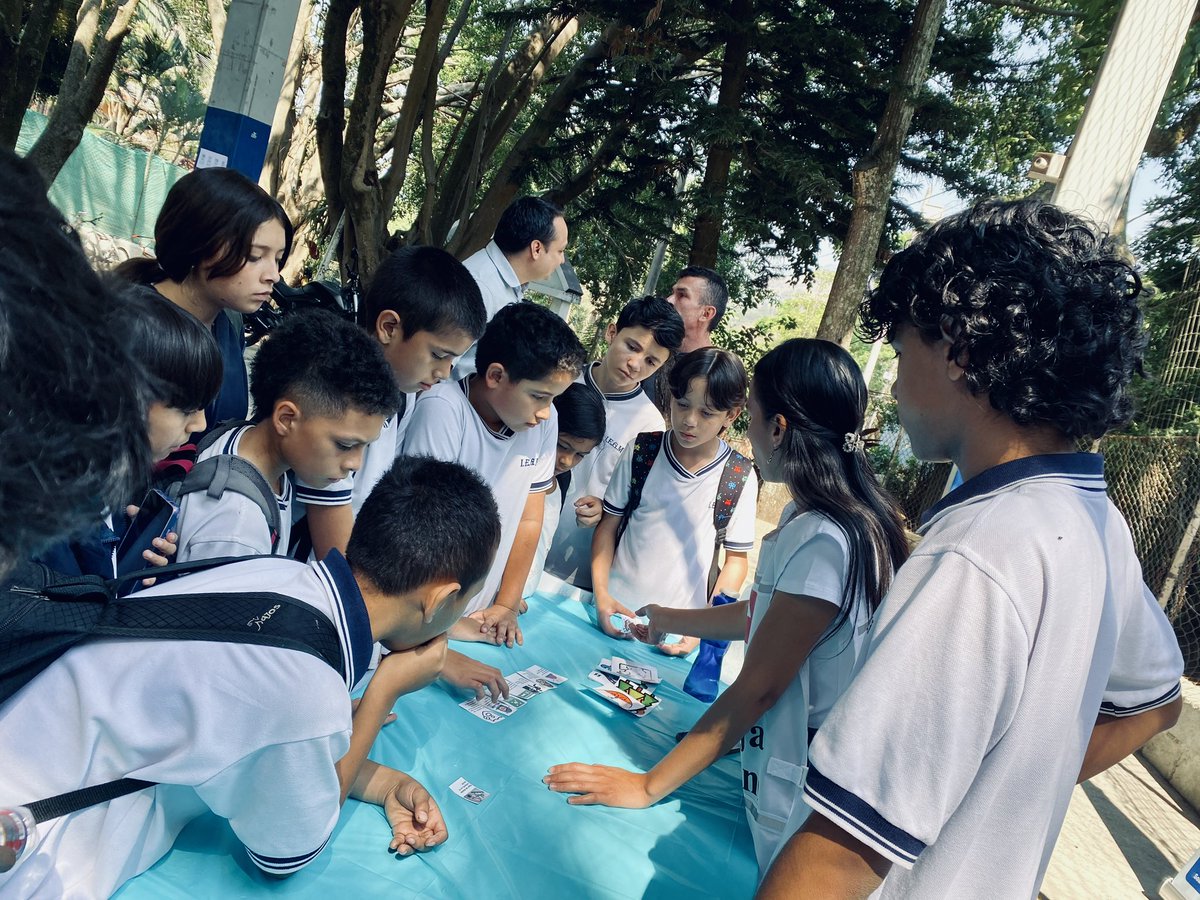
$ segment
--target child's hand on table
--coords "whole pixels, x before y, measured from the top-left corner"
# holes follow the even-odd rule
[[[577,763],[569,763],[551,767],[543,780],[550,790],[579,795],[566,798],[570,805],[599,805],[624,808],[639,809],[649,806],[656,801],[647,791],[648,775],[615,767]]]

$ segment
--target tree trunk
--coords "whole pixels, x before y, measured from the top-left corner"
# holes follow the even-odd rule
[[[81,140],[85,126],[99,105],[139,0],[85,0],[79,11],[73,45],[56,103],[43,132],[28,154],[28,158],[40,172],[48,185],[52,183],[64,164]],[[107,28],[101,33],[102,19],[119,2]]]
[[[698,209],[688,264],[716,268],[730,170],[740,129],[737,124],[747,73],[753,21],[755,13],[753,0],[733,0],[729,18],[730,34],[725,46],[717,104],[714,137],[708,149],[704,178],[699,190]]]
[[[453,156],[442,177],[439,202],[428,230],[436,243],[446,243],[450,229],[470,205],[481,175],[515,119],[526,106],[553,63],[577,33],[580,22],[578,17],[567,18],[551,16],[535,31],[504,68],[488,81],[475,112],[461,135]]]
[[[327,226],[331,234],[345,209],[341,188],[345,122],[345,94],[347,74],[346,44],[350,20],[357,7],[357,0],[331,0],[326,12],[321,47],[321,68],[322,80],[316,132],[322,179],[327,203]]]
[[[63,5],[63,0],[36,0],[30,4],[23,0],[4,0],[0,5],[0,84],[11,86],[10,90],[0,91],[0,146],[13,149],[18,138],[24,114],[32,98],[51,36],[53,24]],[[22,27],[22,17],[27,8],[28,15]]]
[[[308,54],[307,37],[315,7],[314,0],[302,0],[293,34],[285,69],[284,82],[271,125],[271,133],[259,182],[264,189],[273,196],[278,196],[282,180],[282,166],[289,152],[296,123],[296,106],[297,92],[303,81],[303,71]]]
[[[859,309],[876,259],[890,201],[895,173],[913,116],[916,97],[925,81],[929,63],[946,7],[946,0],[919,0],[909,38],[903,52],[879,128],[870,150],[855,166],[853,177],[853,208],[849,227],[824,313],[816,337],[849,346]]]
[[[590,45],[558,86],[514,145],[500,166],[474,214],[458,230],[446,248],[461,259],[466,257],[487,244],[503,211],[516,196],[523,182],[532,151],[545,145],[550,136],[565,120],[565,115],[581,92],[593,81],[600,66],[611,54],[614,42],[630,31],[629,26],[613,22],[609,24],[600,38]]]

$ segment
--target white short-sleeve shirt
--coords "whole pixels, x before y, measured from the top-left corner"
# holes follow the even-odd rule
[[[561,517],[546,560],[546,569],[553,575],[586,590],[591,590],[591,544],[595,528],[580,528],[572,511],[577,500],[586,496],[603,497],[619,460],[626,447],[640,432],[663,431],[663,417],[639,385],[632,391],[614,394],[603,394],[594,380],[592,370],[599,362],[585,368],[575,382],[587,384],[604,398],[606,422],[604,439],[579,464],[572,472],[571,486],[566,495],[567,514]]]
[[[543,516],[543,522],[538,545],[522,595],[528,597],[537,592],[544,570],[546,558],[562,515],[562,505],[563,495],[560,488],[546,495]]]
[[[351,505],[355,519],[374,487],[391,468],[400,451],[406,431],[414,410],[417,393],[405,393],[401,414],[388,417],[384,422],[379,437],[365,447],[361,467],[349,477],[323,488],[313,487],[298,479],[296,483],[296,500],[303,505],[338,506]]]
[[[895,863],[878,893],[881,897],[1034,897],[1039,889],[1099,712],[1131,715],[1170,702],[1178,693],[1183,661],[1171,627],[1144,583],[1127,525],[1106,494],[1101,458],[1091,454],[1058,454],[1021,459],[995,467],[964,483],[930,511],[922,542],[898,572],[868,638],[863,668],[827,717],[811,746],[805,797],[810,806]]]
[[[810,811],[801,796],[807,761],[809,735],[818,727],[859,668],[870,613],[862,594],[834,632],[823,637],[774,706],[767,711],[744,739],[742,755],[744,800],[762,875],[786,839],[800,827]],[[773,602],[776,591],[819,599],[841,609],[845,602],[849,556],[847,541],[841,527],[817,511],[797,512],[793,502],[783,509],[778,527],[763,537],[749,602],[747,636],[749,653],[762,622]]]
[[[609,576],[609,593],[632,610],[649,603],[675,608],[704,608],[709,602],[707,583],[716,537],[713,514],[720,478],[731,449],[721,440],[714,459],[693,474],[675,459],[669,432],[664,435],[659,452],[647,475],[640,500],[618,545]],[[747,551],[753,548],[757,485],[752,469],[729,522],[723,546],[728,550]],[[629,495],[634,447],[632,441],[620,458],[604,496],[604,512],[623,516]]]
[[[524,299],[524,288],[507,258],[495,242],[491,241],[487,246],[468,257],[463,263],[475,280],[480,289],[487,316],[489,322],[502,307]],[[460,380],[475,373],[476,343],[467,350],[453,366],[452,380]]]
[[[474,470],[491,489],[498,507],[501,521],[501,540],[495,559],[482,589],[468,604],[466,613],[474,612],[491,604],[499,588],[525,504],[530,494],[547,491],[552,483],[557,439],[557,414],[551,405],[551,416],[534,428],[515,433],[506,428],[492,431],[471,405],[468,398],[469,378],[459,382],[444,382],[419,395],[402,451],[405,456],[425,455],[462,464]]]
[[[345,560],[335,552],[322,563],[306,564],[283,558],[245,560],[139,591],[137,602],[152,602],[159,594],[198,593],[197,602],[219,603],[222,592],[266,589],[307,603],[329,616],[341,639],[345,667],[341,674],[309,653],[269,646],[197,641],[93,640],[70,650],[0,707],[0,795],[18,804],[129,776],[157,783],[157,787],[130,794],[40,825],[40,844],[7,875],[0,875],[0,896],[26,898],[105,897],[165,854],[187,822],[209,809],[228,820],[253,861],[267,873],[286,874],[312,861],[328,839],[340,813],[340,790],[335,764],[349,748],[351,716],[348,688],[366,673],[372,646],[370,625],[360,592]]]
[[[275,495],[280,517],[280,531],[277,542],[272,546],[270,527],[260,507],[253,499],[227,489],[219,499],[210,497],[201,490],[187,495],[181,501],[178,529],[180,540],[176,560],[180,562],[226,557],[277,553],[286,554],[290,537],[294,496],[293,475],[289,470],[283,478],[283,493]],[[251,426],[246,425],[233,429],[196,457],[198,462],[222,454],[238,455],[241,438]]]

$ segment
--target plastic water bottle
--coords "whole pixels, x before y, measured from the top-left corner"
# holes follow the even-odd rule
[[[38,839],[36,821],[30,810],[24,807],[0,808],[0,873],[9,871],[26,852],[36,846]]]
[[[698,654],[684,683],[682,690],[704,702],[711,702],[717,697],[722,661],[730,642],[726,640],[716,640],[702,639],[699,645]],[[715,595],[712,601],[714,607],[737,601],[737,598],[721,592]]]

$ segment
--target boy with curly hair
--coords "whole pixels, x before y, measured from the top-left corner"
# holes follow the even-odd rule
[[[865,337],[887,337],[899,359],[893,395],[917,457],[955,462],[965,481],[924,515],[922,542],[897,574],[869,636],[864,666],[812,741],[803,798],[816,812],[781,852],[763,885],[761,897],[1036,896],[1075,785],[1113,765],[1178,718],[1182,659],[1170,625],[1145,584],[1126,522],[1106,494],[1101,456],[1074,449],[1131,419],[1130,379],[1140,370],[1145,341],[1139,302],[1141,281],[1111,238],[1055,206],[1032,199],[1012,202],[986,201],[933,227],[891,260],[861,310]]]

